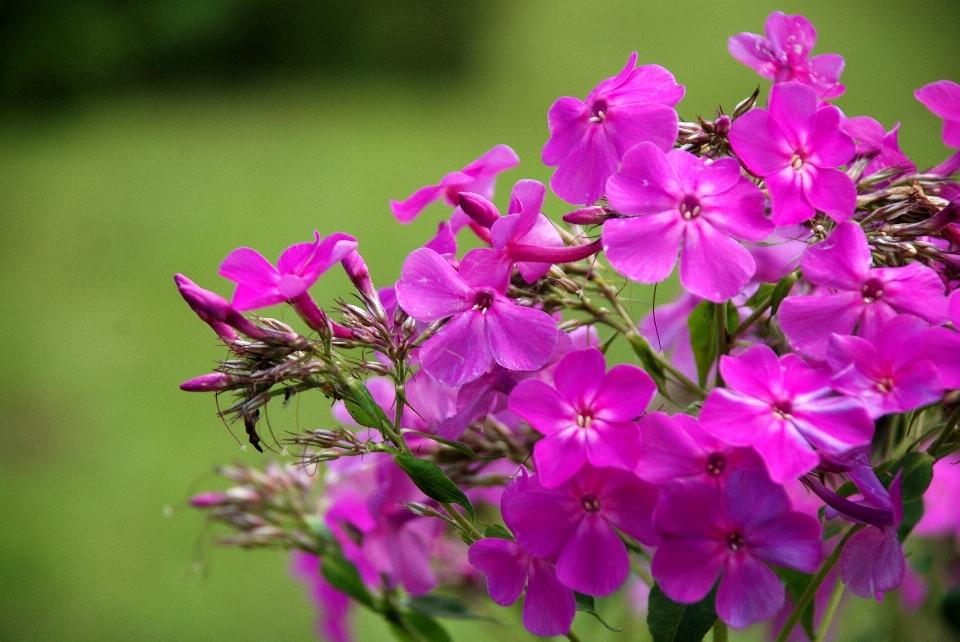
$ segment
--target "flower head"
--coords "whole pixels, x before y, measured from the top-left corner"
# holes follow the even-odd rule
[[[646,284],[664,280],[674,268],[681,245],[680,276],[682,284],[695,295],[717,302],[722,302],[739,293],[753,275],[756,266],[750,253],[734,240],[761,241],[773,231],[774,226],[764,215],[764,198],[759,188],[741,175],[740,163],[729,157],[709,162],[681,149],[665,153],[652,143],[643,142],[631,149],[624,157],[620,171],[607,182],[607,194],[610,205],[629,217],[608,220],[603,227],[603,245],[612,266],[629,278]]]
[[[808,58],[816,42],[817,33],[812,24],[802,15],[788,15],[776,10],[767,19],[765,25],[766,37],[746,32],[730,37],[727,48],[735,59],[753,68],[763,77],[778,83],[792,81],[800,82],[813,87],[821,98],[833,98],[842,95],[845,87],[838,82],[844,66],[844,60],[839,54],[824,54]]]
[[[456,208],[452,220],[455,233],[469,220],[459,208],[458,197],[460,192],[476,192],[489,199],[493,197],[497,174],[518,165],[520,159],[511,148],[505,145],[497,145],[479,158],[469,164],[460,171],[451,172],[442,178],[439,184],[424,187],[416,191],[404,201],[390,201],[390,208],[399,222],[408,224],[429,204],[443,197],[447,204]]]
[[[542,161],[549,166],[558,166],[550,184],[555,193],[568,202],[578,204],[592,204],[602,196],[607,179],[617,171],[618,163],[629,149],[641,142],[648,141],[665,151],[671,149],[678,134],[679,120],[674,107],[684,95],[684,87],[677,84],[673,75],[658,65],[644,65],[636,68],[637,54],[633,51],[627,64],[618,76],[602,81],[583,101],[572,97],[560,97],[549,109],[548,120],[551,136],[543,148]]]
[[[851,178],[837,167],[845,164],[853,158],[856,148],[854,140],[841,129],[842,114],[835,106],[820,106],[815,91],[808,86],[797,82],[776,84],[772,89],[768,109],[752,109],[734,122],[729,135],[732,147],[751,172],[764,178],[772,200],[772,220],[778,225],[792,225],[813,218],[816,210],[822,211],[838,222],[848,220],[856,208],[856,188]]]
[[[942,132],[943,141],[946,146],[954,148],[960,148],[960,84],[947,80],[941,80],[925,86],[915,91],[915,97],[932,112],[944,120]]]
[[[653,558],[652,574],[668,597],[680,603],[692,603],[704,599],[720,576],[716,607],[720,619],[738,629],[773,617],[784,602],[784,589],[778,577],[766,564],[814,572],[821,558],[820,526],[815,517],[793,510],[785,490],[770,480],[763,471],[741,470],[733,473],[723,486],[696,478],[675,480],[663,489],[653,517],[662,541]]]

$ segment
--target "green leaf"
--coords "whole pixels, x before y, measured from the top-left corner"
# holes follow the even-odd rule
[[[770,314],[775,315],[784,298],[788,296],[792,288],[797,282],[799,275],[794,272],[786,276],[777,283],[771,295],[772,298],[771,303]]]
[[[960,585],[950,590],[944,597],[941,607],[941,613],[944,619],[954,632],[960,634]]]
[[[477,461],[489,461],[493,459],[497,459],[497,457],[489,458],[485,458],[481,457],[466,445],[462,443],[445,439],[435,435],[411,429],[405,429],[401,432],[415,434],[429,439],[442,444],[459,451],[471,459]]]
[[[902,469],[901,492],[903,501],[907,502],[923,496],[933,479],[933,467],[934,459],[927,452],[914,452],[906,453],[891,471],[895,473],[897,469]]]
[[[352,597],[360,603],[374,611],[379,611],[374,599],[363,583],[355,566],[338,553],[331,552],[324,555],[321,562],[321,573],[329,584],[340,591]]]
[[[417,458],[409,455],[394,455],[393,459],[408,475],[417,487],[427,496],[441,503],[455,503],[464,508],[470,516],[471,521],[475,521],[475,510],[467,497],[434,462]]]
[[[613,627],[603,619],[595,609],[595,601],[593,596],[587,595],[574,591],[577,611],[588,613],[597,619],[604,627],[613,632],[621,632],[622,628]]]
[[[728,334],[732,334],[739,326],[740,322],[740,316],[736,305],[734,305],[732,301],[728,301],[725,305],[726,315],[726,330]]]
[[[793,569],[781,568],[775,570],[779,576],[786,584],[792,600],[795,604],[803,594],[811,582],[813,575],[804,573]],[[809,639],[813,639],[815,632],[814,628],[815,612],[815,601],[812,601],[805,609],[801,616],[800,622]]]
[[[363,382],[351,378],[346,381],[346,389],[343,398],[347,411],[356,422],[363,426],[383,431],[384,427],[391,424],[390,420],[382,409],[376,402]]]
[[[715,322],[718,306],[710,301],[701,301],[688,316],[688,326],[690,334],[690,341],[697,367],[699,384],[701,387],[705,386],[711,368],[717,355],[717,326]]]
[[[718,620],[714,605],[717,588],[715,586],[708,596],[696,604],[677,604],[664,595],[658,584],[655,584],[651,590],[648,603],[647,624],[654,642],[700,642]]]
[[[898,539],[902,542],[908,537],[910,533],[923,516],[924,512],[924,505],[922,497],[903,502],[903,519],[898,529]]]
[[[755,309],[768,298],[772,295],[773,290],[775,289],[775,285],[771,283],[761,283],[756,292],[746,301],[745,306]]]
[[[451,619],[493,619],[488,617],[473,613],[460,601],[451,597],[439,595],[426,595],[415,597],[410,597],[402,603],[411,611],[427,616]]]
[[[513,541],[514,539],[510,532],[505,527],[498,524],[489,524],[483,532],[484,537],[489,538],[496,538],[509,540]]]
[[[407,612],[403,613],[396,613],[394,617],[388,619],[389,628],[395,637],[402,642],[452,642],[452,639],[445,629],[431,617],[414,612]]]

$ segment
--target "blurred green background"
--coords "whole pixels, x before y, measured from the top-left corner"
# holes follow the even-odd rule
[[[227,296],[232,288],[215,273],[222,258],[238,245],[254,246],[271,260],[292,243],[340,229],[356,236],[378,285],[395,281],[404,255],[427,240],[447,208],[435,206],[410,227],[395,224],[386,205],[462,166],[499,142],[512,145],[522,165],[501,178],[497,202],[504,206],[511,182],[528,176],[546,182],[551,172],[539,163],[549,105],[560,95],[584,96],[598,81],[617,73],[635,48],[642,62],[667,66],[688,89],[679,111],[685,120],[733,105],[756,88],[759,78],[727,54],[726,38],[741,31],[759,32],[770,11],[803,12],[820,31],[816,53],[837,52],[846,57],[846,95],[837,102],[848,115],[871,115],[888,127],[901,120],[901,147],[923,167],[938,163],[948,151],[940,144],[940,121],[913,99],[913,89],[944,77],[960,82],[960,6],[953,0],[904,3],[890,1],[732,2],[355,0],[256,2],[252,0],[0,2],[0,548],[0,640],[312,640],[313,610],[287,575],[285,554],[213,549],[200,516],[185,507],[185,497],[218,483],[209,472],[213,464],[266,459],[251,450],[243,452],[216,416],[213,396],[180,393],[178,382],[206,372],[224,352],[178,296],[171,277],[177,271]],[[944,634],[940,629],[898,624],[895,598],[882,607],[863,601],[841,624],[843,640],[909,639],[908,629],[929,642]],[[273,415],[275,428],[317,428],[329,420],[321,404]],[[322,306],[349,294],[346,279],[332,274],[312,290]],[[642,625],[616,637],[578,620],[585,639],[638,639]],[[386,629],[364,620],[364,639],[381,639]],[[482,628],[491,638],[514,639],[514,630]],[[477,628],[457,626],[458,640],[477,639]],[[545,210],[555,217],[568,210],[554,198]],[[615,620],[626,621],[618,606],[604,605]]]

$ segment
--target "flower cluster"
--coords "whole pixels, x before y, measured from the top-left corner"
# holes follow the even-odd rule
[[[321,609],[320,636],[339,641],[351,638],[345,619],[352,603],[382,615],[401,639],[442,639],[435,617],[470,615],[451,592],[465,595],[485,585],[492,602],[507,607],[523,597],[522,624],[537,636],[569,635],[574,617],[636,576],[649,585],[648,621],[655,637],[667,604],[698,604],[691,632],[777,620],[785,641],[824,585],[837,599],[804,623],[806,634],[822,640],[842,591],[877,599],[900,586],[908,572],[902,543],[909,534],[960,536],[956,456],[960,433],[960,187],[950,178],[960,167],[960,151],[923,174],[898,147],[896,134],[867,116],[848,117],[829,101],[843,93],[839,54],[810,55],[817,33],[807,19],[776,12],[766,22],[766,37],[746,32],[729,39],[730,54],[775,82],[762,108],[757,93],[711,121],[681,122],[675,109],[685,90],[662,66],[638,64],[635,52],[619,74],[602,82],[584,98],[560,97],[550,109],[542,162],[557,168],[549,187],[576,207],[559,226],[543,213],[546,187],[533,179],[516,182],[505,214],[491,202],[497,175],[520,161],[505,144],[391,207],[402,224],[441,197],[453,210],[436,235],[406,257],[397,283],[377,289],[353,238],[340,232],[289,247],[274,266],[252,248],[237,248],[224,259],[219,274],[237,284],[231,302],[177,274],[177,287],[195,313],[215,331],[230,353],[212,372],[184,382],[182,389],[233,395],[222,416],[241,421],[254,447],[298,452],[299,464],[220,471],[241,486],[195,497],[192,504],[235,531],[225,544],[295,548],[294,573],[307,582]],[[257,430],[262,405],[315,389],[333,401],[332,425],[268,444]],[[625,282],[661,283],[678,263],[683,295],[639,320],[618,293]],[[945,79],[917,90],[916,97],[943,121],[943,143],[960,149],[960,86]],[[360,302],[323,310],[308,293],[315,280],[339,263],[357,289]],[[302,332],[273,319],[241,314],[276,304],[290,304],[306,325]],[[629,346],[637,362],[607,365],[607,348],[617,340]],[[472,234],[481,246],[458,256],[457,234]]]

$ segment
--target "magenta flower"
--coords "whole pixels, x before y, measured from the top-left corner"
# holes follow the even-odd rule
[[[527,588],[522,615],[523,626],[531,633],[540,636],[559,636],[568,633],[576,612],[576,603],[573,591],[558,580],[555,566],[547,560],[529,555],[515,542],[503,539],[487,538],[471,544],[469,551],[469,559],[472,566],[486,576],[488,593],[494,602],[502,606],[512,605]]]
[[[838,81],[844,67],[844,60],[839,54],[823,54],[807,59],[816,43],[817,33],[812,24],[802,15],[787,15],[777,10],[768,17],[764,26],[767,37],[745,32],[729,39],[728,48],[732,56],[740,62],[753,68],[763,77],[779,83],[795,81],[811,86],[820,98],[834,98],[843,94],[845,87]]]
[[[881,324],[874,335],[867,338],[833,335],[827,349],[828,361],[834,372],[834,390],[861,399],[874,419],[887,414],[909,411],[939,401],[945,391],[937,368],[932,361],[920,358],[929,326],[919,318],[908,314],[901,314]]]
[[[881,124],[872,118],[863,116],[846,119],[842,128],[857,141],[857,156],[872,157],[864,170],[864,177],[890,167],[896,167],[904,173],[915,173],[917,168],[914,163],[900,151],[898,140],[899,122],[890,132],[886,132]]]
[[[926,334],[922,352],[919,358],[932,360],[937,367],[944,385],[949,389],[955,389],[960,388],[960,335],[957,331],[939,327],[929,329]],[[960,328],[960,291],[956,291],[949,297],[949,315],[954,327]]]
[[[942,132],[943,141],[946,146],[954,148],[960,148],[960,84],[947,80],[941,80],[925,86],[915,91],[915,97],[933,113],[944,120]]]
[[[749,252],[733,239],[762,242],[775,227],[764,215],[764,198],[759,188],[741,175],[740,164],[729,157],[709,162],[681,149],[665,153],[652,143],[641,143],[624,154],[620,171],[607,182],[607,196],[611,206],[628,217],[608,220],[603,227],[603,246],[611,265],[627,277],[643,283],[656,283],[666,278],[673,269],[682,244],[683,252],[680,258],[680,279],[684,287],[696,295],[717,302],[722,302],[739,293],[754,274],[755,264]]]
[[[602,196],[608,178],[617,172],[618,163],[629,149],[641,142],[648,141],[665,151],[672,148],[679,132],[679,120],[674,107],[684,95],[684,87],[677,84],[673,75],[658,65],[646,65],[635,68],[638,55],[633,51],[627,64],[618,76],[602,81],[583,101],[572,97],[561,97],[549,108],[548,119],[551,135],[543,149],[542,159],[545,165],[558,167],[549,184],[554,192],[563,199],[573,204],[592,204]]]
[[[822,554],[820,525],[814,517],[793,510],[785,490],[771,481],[762,471],[741,470],[733,473],[723,486],[701,479],[693,478],[672,481],[662,491],[653,517],[662,541],[653,558],[651,571],[664,593],[678,603],[692,603],[704,599],[720,576],[715,608],[720,619],[737,629],[773,617],[784,603],[784,589],[778,577],[766,564],[812,572],[817,569]]]
[[[354,639],[348,618],[350,603],[350,598],[327,583],[320,571],[320,559],[315,555],[296,549],[291,553],[290,572],[294,577],[305,584],[318,613],[316,628],[318,638],[331,642],[350,642]]]
[[[721,620],[738,629],[772,618],[784,603],[784,590],[779,578],[767,565],[782,566],[810,573],[817,569],[821,558],[820,524],[815,518],[792,509],[787,492],[769,479],[762,470],[738,470],[722,486],[702,479],[680,479],[669,483],[661,492],[653,518],[662,540],[654,556],[651,571],[666,596],[682,605],[702,601],[720,576],[716,607]]]
[[[629,574],[630,562],[626,547],[617,534],[617,529],[645,544],[654,545],[659,541],[652,527],[651,517],[657,498],[657,489],[629,472],[613,468],[596,468],[586,464],[577,475],[555,489],[533,489],[502,500],[504,520],[514,533],[520,546],[530,555],[556,561],[557,576],[564,585],[582,593],[599,596],[609,595],[621,586]]]
[[[866,523],[868,527],[853,535],[842,552],[840,561],[841,575],[847,587],[859,597],[882,599],[882,592],[897,588],[904,579],[905,559],[897,532],[903,518],[901,495],[901,477],[899,472],[891,484],[889,492],[882,486],[870,464],[867,449],[852,453],[845,461],[851,467],[846,473],[862,495],[862,499],[854,500],[843,498],[811,478],[803,481],[828,504],[827,519],[839,516],[856,523]]]
[[[812,218],[819,209],[838,222],[848,220],[856,208],[856,188],[851,178],[837,167],[850,161],[856,153],[855,141],[841,129],[842,113],[834,106],[818,107],[818,98],[813,89],[800,83],[791,82],[773,85],[768,109],[752,109],[734,122],[729,137],[734,150],[751,172],[764,178],[771,197],[773,223],[780,225],[798,224]]]
[[[875,335],[880,323],[900,313],[910,313],[936,325],[947,322],[947,299],[943,293],[943,285],[935,271],[917,262],[902,267],[871,268],[871,251],[864,232],[856,223],[848,222],[837,226],[825,240],[809,247],[801,259],[801,270],[807,280],[825,289],[823,294],[810,296],[791,296],[784,300],[779,309],[779,322],[792,347],[810,357],[819,360],[825,360],[827,343],[832,333],[848,336],[859,326],[859,334]]]
[[[754,447],[764,462],[772,480],[781,484],[815,468],[821,460],[814,448],[831,455],[839,455],[870,442],[875,426],[862,402],[849,397],[833,396],[828,375],[810,368],[797,355],[789,354],[779,359],[772,349],[764,345],[755,345],[736,357],[722,356],[720,362],[720,372],[728,387],[711,389],[699,418],[704,429],[734,445]]]
[[[459,225],[454,225],[454,233],[469,220],[465,215],[455,216],[459,209],[458,196],[460,192],[476,192],[489,199],[493,197],[497,174],[518,165],[520,160],[511,148],[505,145],[497,145],[482,156],[459,171],[452,172],[443,177],[438,185],[426,186],[416,191],[404,201],[390,201],[390,208],[399,222],[409,224],[428,205],[442,197],[447,204],[456,208],[454,217],[458,219]]]
[[[566,481],[588,463],[597,467],[612,467],[628,470],[635,468],[640,446],[640,431],[635,421],[646,409],[656,392],[656,387],[651,378],[640,368],[629,364],[616,365],[607,373],[604,355],[596,347],[572,352],[563,357],[555,369],[553,386],[537,379],[522,381],[510,392],[508,407],[546,437],[535,444],[533,456],[534,466],[544,487],[553,488]]]
[[[225,258],[220,267],[219,274],[237,284],[232,301],[233,307],[239,311],[253,310],[295,299],[305,294],[322,273],[345,258],[356,249],[357,244],[354,238],[341,232],[327,236],[322,242],[319,233],[315,231],[315,241],[311,243],[299,243],[288,248],[280,255],[275,269],[258,251],[245,247],[236,249]]]
[[[673,480],[693,477],[719,483],[726,480],[735,470],[763,470],[763,462],[752,448],[735,447],[703,430],[696,418],[681,413],[671,417],[659,411],[645,415],[639,422],[642,435],[642,447],[636,470],[637,475],[642,479],[656,485],[663,485]]]
[[[925,508],[923,517],[911,533],[922,537],[949,536],[960,539],[960,511],[956,510],[960,503],[960,462],[956,453],[935,463],[933,467],[933,479],[923,498]]]
[[[545,364],[552,354],[557,341],[558,330],[554,318],[540,310],[516,305],[502,294],[488,279],[495,276],[482,269],[482,264],[474,261],[476,250],[467,253],[462,262],[460,274],[432,249],[420,248],[409,255],[402,268],[402,276],[396,286],[399,305],[417,321],[432,322],[450,318],[450,322],[422,344],[420,352],[421,363],[429,375],[449,386],[456,386],[475,380],[488,371],[494,362],[510,370],[537,370]]]

